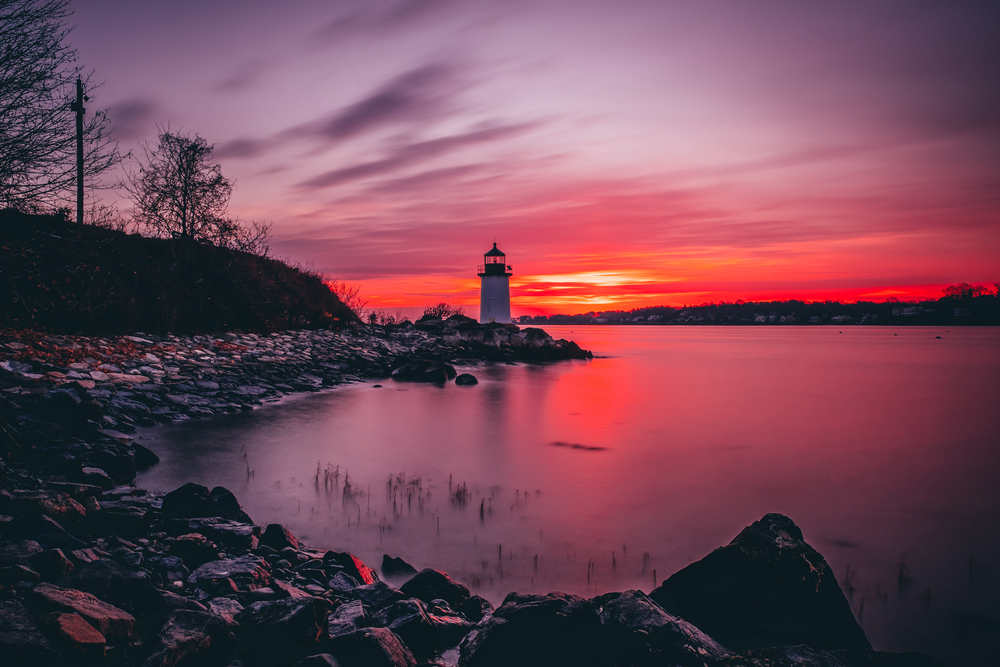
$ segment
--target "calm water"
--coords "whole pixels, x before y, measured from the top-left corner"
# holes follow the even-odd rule
[[[833,567],[876,649],[922,651],[979,663],[1000,635],[1000,328],[943,330],[903,328],[756,327],[548,327],[553,336],[571,338],[600,356],[593,361],[472,367],[479,386],[359,385],[288,399],[256,411],[147,430],[145,441],[163,461],[139,479],[148,488],[168,491],[188,480],[231,488],[257,523],[280,521],[316,547],[353,551],[375,567],[387,552],[420,567],[441,568],[497,604],[511,590],[543,592],[558,590],[589,596],[610,590],[651,589],[666,576],[729,541],[746,525],[770,511],[788,514]]]

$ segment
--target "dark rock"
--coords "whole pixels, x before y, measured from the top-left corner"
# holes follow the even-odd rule
[[[455,385],[464,385],[469,386],[478,384],[478,380],[474,375],[465,373],[458,375],[455,379]]]
[[[377,574],[361,560],[352,554],[345,552],[337,552],[329,551],[324,554],[323,561],[337,566],[363,584],[373,584],[379,580]]]
[[[32,557],[44,550],[39,543],[32,540],[24,540],[19,542],[0,547],[0,564],[7,565],[27,565]],[[0,533],[6,539],[11,539],[7,533]]]
[[[86,511],[80,503],[64,492],[50,490],[40,490],[36,491],[18,491],[14,493],[13,499],[5,508],[4,512],[13,515],[26,516],[41,514],[49,516],[64,526],[70,526],[79,525],[86,517]]]
[[[289,530],[282,525],[278,524],[269,524],[264,530],[259,540],[260,544],[273,548],[278,551],[290,546],[295,549],[299,549],[299,542]]]
[[[417,570],[411,565],[401,558],[395,558],[384,553],[380,569],[383,575],[387,577],[404,577],[416,574]]]
[[[470,597],[470,593],[467,587],[451,579],[446,573],[426,567],[400,587],[400,591],[407,597],[414,597],[428,603],[436,599],[443,599],[453,608],[457,609],[464,601]]]
[[[323,653],[310,656],[295,664],[295,667],[341,667],[340,663],[331,655],[327,653]]]
[[[405,597],[399,590],[392,587],[384,582],[379,581],[374,583],[360,586],[351,591],[351,595],[362,601],[365,606],[373,610],[377,610],[401,600]]]
[[[112,489],[116,485],[115,481],[107,472],[100,468],[93,466],[83,466],[76,476],[80,483],[98,487],[104,490]]]
[[[18,584],[24,583],[33,584],[38,582],[41,578],[39,573],[27,566],[21,565],[14,565],[12,566],[0,567],[0,587],[5,588],[10,588],[14,587]]]
[[[328,588],[333,591],[340,593],[348,594],[361,585],[358,581],[349,575],[343,572],[339,572],[332,577],[328,583]]]
[[[208,611],[214,615],[220,617],[230,626],[236,627],[238,624],[234,617],[243,610],[243,606],[237,601],[231,598],[221,597],[212,599],[208,603]]]
[[[327,637],[328,628],[329,603],[323,599],[311,597],[255,602],[237,614],[234,618],[255,644],[262,640],[272,642],[278,636],[289,639],[299,646],[307,646]]]
[[[137,443],[132,443],[131,447],[133,448],[135,468],[138,471],[146,470],[159,462],[158,456],[150,450],[142,445]]]
[[[394,369],[391,374],[391,378],[397,381],[443,383],[450,379],[455,378],[457,373],[452,365],[427,359],[418,359],[407,363]]]
[[[103,662],[106,654],[106,638],[96,629],[79,615],[75,613],[53,612],[37,619],[38,625],[53,645],[65,659],[71,660],[73,664],[89,664]]]
[[[209,611],[204,605],[193,599],[184,597],[181,595],[168,591],[161,591],[168,610],[184,610]]]
[[[98,631],[109,643],[128,642],[137,640],[137,621],[132,615],[89,594],[78,590],[58,587],[47,583],[43,583],[35,587],[25,602],[30,611],[37,616],[53,612],[61,612],[77,614]]]
[[[622,593],[611,593],[594,598],[589,603],[599,619],[600,625],[594,640],[594,653],[597,664],[619,664],[642,665],[663,664],[700,666],[706,663],[715,663],[730,655],[726,649],[686,621],[670,616],[641,591],[632,590]]]
[[[222,580],[231,579],[240,590],[248,591],[267,586],[271,584],[271,577],[265,562],[253,556],[244,556],[237,558],[216,560],[203,564],[191,573],[187,580],[189,584],[204,588]]]
[[[236,640],[228,625],[220,618],[207,612],[179,610],[168,614],[163,624],[152,641],[150,653],[143,663],[143,667],[181,667],[226,664],[231,658],[236,646]]]
[[[483,623],[477,633],[472,634],[462,643],[460,663],[461,667],[544,666],[559,664],[587,666],[596,664],[594,641],[601,624],[594,610],[580,597],[559,593],[537,596],[510,593],[490,619]]]
[[[0,600],[0,651],[4,664],[13,667],[40,667],[51,664],[57,656],[49,642],[41,632],[33,619],[21,602],[14,600]]]
[[[207,562],[218,559],[218,547],[204,536],[199,533],[190,533],[178,537],[168,548],[168,555],[180,558],[189,569],[195,569]]]
[[[37,515],[20,517],[0,516],[0,533],[5,541],[18,542],[28,540],[36,542],[42,547],[46,549],[60,548],[65,552],[87,547],[85,543],[69,534],[60,524],[50,517]]]
[[[367,628],[329,640],[323,644],[329,646],[328,652],[345,667],[416,667],[416,662],[412,654],[398,636],[386,628]]]
[[[363,603],[359,600],[349,602],[345,603],[336,608],[331,614],[328,621],[328,633],[330,637],[336,637],[353,632],[366,626],[367,624]]]
[[[146,579],[125,569],[112,560],[102,558],[94,562],[79,564],[74,572],[57,580],[56,585],[65,588],[72,588],[89,593],[109,604],[129,612],[135,616],[140,617],[166,609],[166,604],[160,592]]]
[[[191,533],[198,533],[220,545],[235,551],[245,552],[256,548],[261,529],[254,524],[234,521],[215,517],[206,518],[178,519],[171,519],[159,524],[159,528],[169,535],[177,537]]]
[[[458,605],[457,610],[473,623],[477,623],[481,621],[484,616],[494,610],[493,605],[486,599],[477,595],[473,595]]]
[[[51,549],[38,552],[29,557],[28,561],[33,569],[38,572],[43,581],[53,581],[72,572],[76,568],[73,564],[65,555],[61,549]]]
[[[162,512],[165,517],[172,518],[193,518],[218,517],[248,524],[252,523],[251,519],[241,508],[235,496],[228,490],[220,486],[209,491],[207,487],[193,483],[188,483],[169,493],[163,498]]]
[[[732,542],[674,574],[649,595],[668,612],[689,621],[732,650],[784,645],[805,644],[817,649],[871,648],[829,566],[820,554],[803,540],[801,530],[788,518],[779,514],[769,514],[742,531]]]
[[[422,602],[416,599],[409,599],[397,602],[378,612],[373,620],[373,624],[390,629],[403,640],[406,645],[417,658],[427,658],[437,651],[454,646],[473,628],[472,624],[453,613],[429,613]]]

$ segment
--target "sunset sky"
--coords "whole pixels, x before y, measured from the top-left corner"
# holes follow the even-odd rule
[[[157,123],[202,136],[214,144],[224,173],[238,181],[230,209],[243,218],[273,222],[272,254],[361,286],[370,306],[392,310],[448,301],[478,313],[478,264],[495,239],[513,266],[512,309],[515,315],[690,304],[734,299],[868,299],[936,297],[947,283],[1000,281],[1000,6],[995,2],[900,0],[603,0],[346,0],[220,1],[74,0],[72,43],[103,85],[89,107],[107,107],[124,151],[155,137]]]

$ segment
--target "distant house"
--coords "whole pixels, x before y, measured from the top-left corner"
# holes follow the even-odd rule
[[[821,321],[819,316],[811,316],[809,319],[809,323],[817,324]]]
[[[658,321],[662,319],[663,319],[661,315],[657,315],[656,314],[649,316],[648,321]]]
[[[852,317],[848,315],[838,315],[831,318],[831,322],[843,323],[852,322]]]
[[[767,316],[761,314],[756,316],[754,321],[757,323],[766,323],[767,321]]]

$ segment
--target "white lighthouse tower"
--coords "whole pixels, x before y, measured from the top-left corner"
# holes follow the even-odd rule
[[[512,267],[505,264],[505,254],[498,249],[495,242],[493,248],[484,254],[484,265],[478,266],[478,274],[481,280],[480,323],[496,322],[501,323],[511,323],[510,305],[509,279],[512,274]]]

